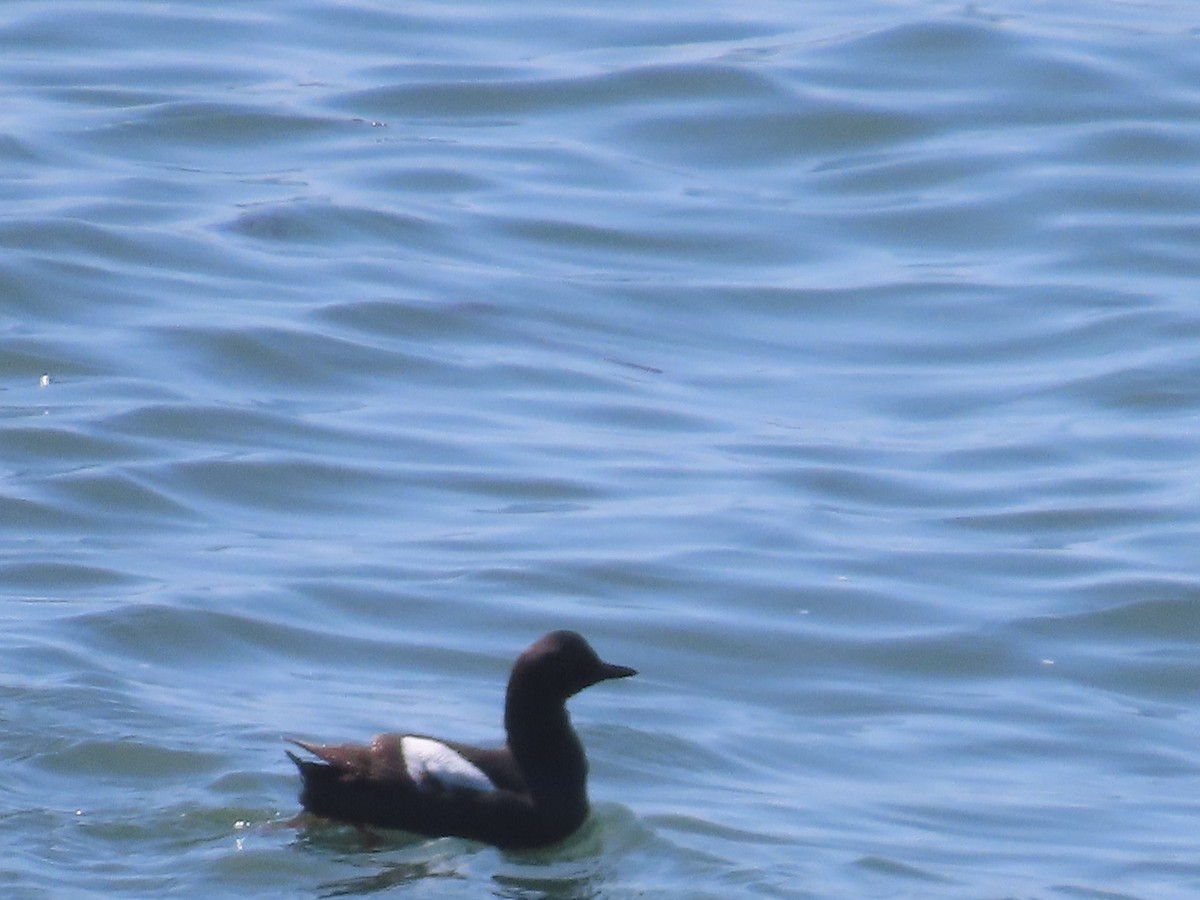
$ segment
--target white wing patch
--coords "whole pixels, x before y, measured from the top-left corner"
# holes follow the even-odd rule
[[[401,740],[401,752],[409,777],[418,785],[423,785],[432,780],[444,789],[463,788],[479,791],[495,791],[495,786],[481,770],[461,755],[446,745],[431,739],[405,735]]]

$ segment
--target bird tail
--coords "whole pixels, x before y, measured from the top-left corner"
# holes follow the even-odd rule
[[[331,789],[341,774],[338,768],[326,762],[303,759],[290,750],[285,750],[286,755],[296,765],[302,780],[302,787],[299,797],[300,804],[306,811],[318,815],[328,815],[329,804],[325,802],[329,795]],[[316,746],[297,739],[287,739],[292,743],[319,757]]]

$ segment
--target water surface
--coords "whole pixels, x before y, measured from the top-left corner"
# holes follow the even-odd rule
[[[1200,219],[1200,59],[1192,10],[1183,4],[697,3],[570,10],[559,4],[7,3],[0,21],[0,581],[3,886],[7,896],[332,896],[411,891],[427,897],[1194,897],[1200,888],[1196,856],[1200,583],[1196,567],[1200,388],[1195,236]],[[592,762],[593,821],[568,845],[532,855],[394,835],[372,848],[351,832],[289,828],[298,786],[280,736],[355,740],[391,728],[497,741],[507,666],[541,632],[573,627],[640,678],[591,690],[572,705]]]

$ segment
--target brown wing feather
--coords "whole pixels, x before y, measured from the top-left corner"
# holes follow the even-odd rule
[[[394,777],[405,771],[400,750],[399,735],[378,735],[369,745],[355,744],[321,744],[295,739],[289,741],[334,768],[344,777],[372,779]]]

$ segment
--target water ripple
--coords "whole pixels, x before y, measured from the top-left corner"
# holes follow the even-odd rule
[[[10,852],[0,884],[38,893],[362,893],[405,883],[433,896],[876,896],[1194,896],[1195,749],[1197,358],[1194,24],[1168,3],[936,9],[873,3],[715,7],[408,6],[349,2],[275,6],[13,3],[2,38],[0,340],[0,593],[5,600],[2,750],[12,766],[0,828]],[[573,626],[640,677],[577,697],[571,709],[589,751],[596,817],[572,845],[524,859],[452,841],[394,840],[372,851],[344,830],[304,837],[285,827],[297,789],[280,734],[354,738],[392,727],[496,741],[508,665],[534,635]]]

